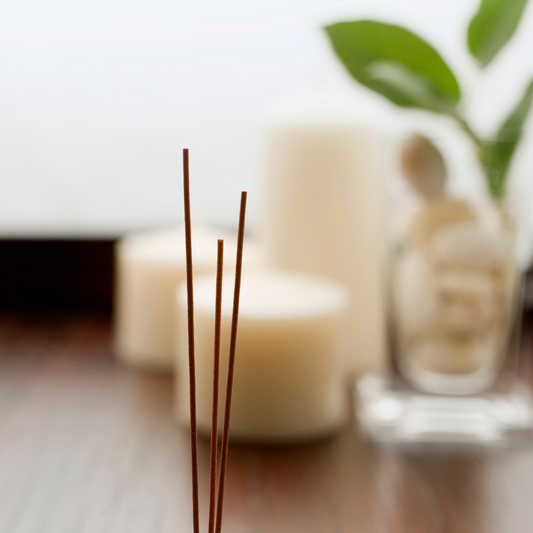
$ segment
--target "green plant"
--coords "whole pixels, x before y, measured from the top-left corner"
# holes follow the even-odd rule
[[[528,85],[521,99],[491,139],[481,139],[465,120],[461,107],[461,91],[455,75],[438,52],[420,37],[402,27],[369,20],[332,24],[325,28],[335,52],[353,78],[363,85],[384,96],[399,107],[418,108],[450,117],[456,121],[474,143],[479,161],[484,172],[490,194],[500,204],[505,197],[508,173],[512,158],[521,139],[524,124],[533,100],[533,79]],[[468,46],[470,53],[481,68],[486,67],[513,35],[519,22],[527,0],[482,0],[479,8],[468,28]]]

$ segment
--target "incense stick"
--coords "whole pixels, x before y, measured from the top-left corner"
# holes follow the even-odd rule
[[[242,269],[242,258],[244,234],[246,206],[247,192],[241,192],[241,200],[239,221],[235,278],[234,295],[231,327],[229,357],[227,382],[224,419],[223,434],[220,459],[220,467],[218,491],[218,498],[216,512],[216,520],[215,533],[221,533],[225,480],[228,450],[232,392],[234,372],[236,342],[238,319],[240,292]]]
[[[196,408],[196,387],[195,364],[194,323],[193,284],[192,243],[190,204],[189,173],[189,153],[188,149],[183,149],[183,177],[185,233],[186,255],[187,301],[189,374],[190,404],[190,424],[191,446],[192,484],[193,524],[193,529],[194,533],[199,533],[199,508],[198,485],[198,460],[197,437]]]
[[[224,240],[218,240],[217,257],[216,294],[215,317],[214,350],[213,383],[212,425],[211,430],[210,455],[210,477],[209,481],[210,485],[209,514],[208,533],[214,533],[215,526],[216,486],[217,464],[218,421],[219,370],[220,368],[220,346],[221,324],[222,299],[223,264],[224,244]]]

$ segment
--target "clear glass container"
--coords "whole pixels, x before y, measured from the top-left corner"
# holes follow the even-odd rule
[[[357,413],[362,431],[372,439],[385,442],[480,443],[501,443],[530,435],[533,419],[531,396],[518,375],[523,276],[515,254],[517,221],[514,215],[490,202],[478,205],[444,194],[436,198],[394,206],[389,210],[388,293],[388,326],[390,365],[387,375],[365,375],[356,382]]]

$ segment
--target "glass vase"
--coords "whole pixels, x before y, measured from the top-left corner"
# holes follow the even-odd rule
[[[533,420],[530,394],[520,381],[518,374],[523,276],[515,254],[518,223],[516,214],[494,203],[477,204],[445,195],[426,201],[392,206],[389,212],[388,281],[388,327],[390,363],[387,375],[366,375],[357,381],[358,418],[362,429],[370,438],[381,441],[443,443],[501,443],[530,434]]]

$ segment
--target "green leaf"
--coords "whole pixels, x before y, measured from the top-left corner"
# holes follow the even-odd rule
[[[448,99],[442,99],[433,89],[425,77],[408,70],[400,64],[396,63],[382,61],[384,62],[376,62],[369,66],[366,73],[369,81],[373,89],[384,95],[390,100],[403,107],[421,107],[439,113],[451,113],[454,107]]]
[[[478,11],[470,23],[468,30],[468,45],[470,52],[478,61],[482,67],[488,65],[501,49],[510,39],[513,35],[518,25],[527,0],[482,0]]]
[[[486,160],[485,171],[488,179],[491,192],[495,198],[503,198],[505,193],[508,170],[514,154],[523,134],[523,127],[527,117],[533,101],[533,79],[527,87],[523,97],[504,122],[497,133],[495,143],[486,143]]]
[[[398,26],[367,20],[351,22],[343,22],[331,25],[325,28],[337,55],[352,76],[363,85],[381,94],[397,105],[403,107],[416,107],[433,111],[452,114],[454,106],[460,101],[461,93],[456,78],[437,51],[418,36],[407,30]]]

